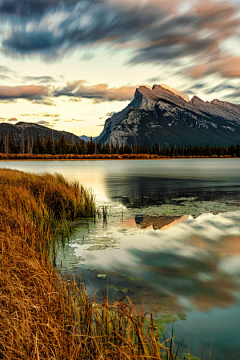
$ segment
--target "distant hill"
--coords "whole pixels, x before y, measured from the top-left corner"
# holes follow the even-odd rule
[[[89,136],[81,135],[83,136],[79,136],[79,139],[85,141],[85,142],[89,142],[91,139],[91,137]],[[92,138],[93,142],[97,137],[92,137]]]
[[[184,100],[181,96],[175,94],[159,85],[154,85],[152,89],[142,86],[137,89],[133,100],[125,109],[106,120],[104,128],[101,134],[96,138],[95,142],[104,142],[122,145],[129,144],[136,144],[141,145],[145,144],[174,145],[197,145],[201,146],[210,145],[227,145],[240,143],[240,105],[236,105],[231,103],[218,100],[214,100],[210,102],[206,102],[195,96],[189,101]]]
[[[18,122],[18,123],[14,125],[6,123],[1,123],[0,126],[0,136],[1,134],[5,137],[6,133],[10,134],[12,133],[15,141],[16,141],[20,138],[21,139],[26,135],[27,137],[35,139],[38,133],[41,138],[43,138],[49,136],[55,140],[59,140],[60,137],[63,136],[67,138],[70,138],[73,142],[77,141],[78,142],[80,141],[78,136],[68,132],[55,130],[48,128],[48,127],[33,123],[22,122]]]

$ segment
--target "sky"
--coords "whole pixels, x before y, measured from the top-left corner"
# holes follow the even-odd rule
[[[219,0],[53,0],[0,0],[0,122],[8,122],[14,124],[20,121],[32,122],[81,135],[96,136],[102,131],[105,120],[115,112],[122,110],[133,98],[137,86],[144,85],[162,84],[182,92],[187,100],[195,95],[208,102],[216,98],[240,105],[240,0],[223,1]]]

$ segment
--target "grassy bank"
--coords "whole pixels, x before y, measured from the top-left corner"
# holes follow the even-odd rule
[[[109,304],[107,299],[100,305],[87,295],[84,284],[78,284],[75,279],[67,278],[59,274],[49,259],[49,254],[59,229],[67,229],[66,221],[81,217],[93,217],[96,211],[94,200],[91,194],[77,184],[69,182],[59,175],[33,175],[11,170],[0,170],[0,310],[0,359],[94,359],[175,359],[173,341],[161,342],[162,330],[154,321],[151,315],[146,317],[143,311],[136,311],[131,304],[127,305],[121,303]]]
[[[214,158],[236,158],[236,156],[227,155],[223,155],[217,156],[219,155],[205,156],[168,156],[145,154],[90,154],[83,155],[69,154],[60,154],[56,155],[44,154],[0,154],[0,160],[146,160],[169,159],[183,159]]]

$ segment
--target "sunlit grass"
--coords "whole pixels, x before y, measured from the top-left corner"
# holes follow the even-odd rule
[[[67,222],[78,217],[95,217],[96,207],[93,196],[76,182],[69,182],[60,175],[33,175],[11,170],[0,170],[0,333],[0,359],[7,359],[112,359],[178,359],[171,336],[166,341],[162,339],[162,329],[154,320],[151,313],[148,317],[143,310],[136,310],[129,300],[128,305],[118,302],[111,304],[106,297],[101,304],[88,296],[84,285],[84,281],[76,280],[73,274],[71,278],[59,273],[53,266],[52,259],[49,255],[54,247],[56,236],[60,229],[67,227]]]

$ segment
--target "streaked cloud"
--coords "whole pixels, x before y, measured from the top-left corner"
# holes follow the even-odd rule
[[[107,84],[101,84],[90,86],[85,83],[87,82],[83,80],[79,80],[72,83],[68,83],[65,87],[58,89],[53,92],[53,96],[57,97],[62,96],[77,98],[81,98],[92,99],[96,102],[111,101],[127,101],[132,99],[136,88],[137,87],[125,86],[117,88],[109,88]]]
[[[81,59],[88,61],[92,59],[94,55],[87,50],[88,45],[95,47],[104,44],[110,45],[114,51],[129,49],[129,63],[133,65],[144,63],[158,63],[191,58],[191,63],[196,63],[196,67],[186,73],[195,78],[199,74],[209,73],[215,67],[210,67],[205,71],[204,63],[201,68],[197,67],[202,60],[220,61],[218,75],[226,77],[234,77],[238,69],[232,71],[223,69],[224,65],[222,45],[224,41],[229,40],[234,36],[239,39],[240,20],[239,15],[239,5],[231,1],[197,0],[190,4],[183,0],[170,1],[164,0],[147,0],[143,1],[131,0],[125,0],[120,2],[116,0],[90,0],[86,1],[76,0],[54,0],[50,1],[44,0],[34,1],[2,0],[0,4],[0,14],[4,15],[3,21],[8,23],[10,31],[5,34],[2,43],[3,52],[13,55],[38,55],[46,59],[56,59],[77,48],[86,49],[86,52]],[[240,59],[227,60],[233,64]],[[47,79],[38,80],[47,82]]]
[[[206,62],[196,65],[192,67],[187,71],[188,75],[192,78],[201,78],[205,76],[213,74],[218,74],[222,76],[220,77],[227,78],[239,78],[240,76],[240,56],[236,57],[232,57],[225,54],[225,56],[223,56],[210,62]]]
[[[41,100],[45,97],[49,95],[49,90],[47,87],[43,86],[30,85],[28,86],[17,86],[13,87],[7,86],[0,86],[0,100],[17,99],[38,100]]]
[[[26,76],[22,78],[24,81],[29,82],[37,82],[41,84],[50,83],[56,82],[55,81],[55,79],[53,77],[49,76]]]

